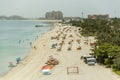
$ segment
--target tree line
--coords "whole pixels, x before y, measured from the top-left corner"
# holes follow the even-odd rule
[[[84,36],[94,36],[97,40],[96,45],[97,43],[97,47],[93,49],[94,53],[94,54],[97,58],[97,61],[98,63],[106,65],[108,67],[112,67],[112,68],[116,73],[117,71],[119,75],[120,73],[120,19],[118,18],[113,18],[111,19],[106,20],[104,19],[84,19],[81,21],[71,21],[70,24],[71,22],[73,26],[80,27],[82,28],[82,33],[80,33]]]

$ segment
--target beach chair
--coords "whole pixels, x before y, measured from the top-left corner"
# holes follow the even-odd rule
[[[57,47],[57,51],[61,51],[61,46],[60,45]]]
[[[81,50],[81,49],[80,45],[77,49],[77,50]]]
[[[86,45],[88,45],[88,42],[86,41],[83,43]]]
[[[52,45],[51,49],[55,49],[57,45],[58,44],[52,44]]]
[[[51,37],[51,40],[55,39],[53,38],[55,37]]]
[[[72,45],[68,46],[68,51],[70,51],[72,46],[70,46]]]

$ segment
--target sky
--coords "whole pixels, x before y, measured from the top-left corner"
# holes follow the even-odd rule
[[[0,15],[8,16],[15,15],[19,15],[24,17],[31,18],[44,17],[46,12],[49,12],[54,10],[55,11],[62,11],[64,15],[64,17],[82,17],[82,11],[83,13],[83,17],[87,17],[88,14],[109,14],[111,18],[112,17],[120,17],[120,0],[0,0]]]

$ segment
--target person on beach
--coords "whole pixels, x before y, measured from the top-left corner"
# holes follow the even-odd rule
[[[30,42],[30,46],[32,47],[32,42]]]
[[[34,48],[35,49],[37,49],[35,45]]]
[[[20,57],[16,58],[17,65],[18,64],[19,64],[21,60],[21,58]]]
[[[21,42],[21,40],[19,40],[19,45]]]

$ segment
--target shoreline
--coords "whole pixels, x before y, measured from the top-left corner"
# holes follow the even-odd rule
[[[62,20],[0,20],[1,21],[35,21],[46,22],[50,22],[55,23],[62,22]]]
[[[4,73],[4,74],[0,76],[0,79],[1,80],[1,78],[2,78],[8,74],[12,72],[12,70],[17,69],[15,68],[19,67],[26,62],[27,64],[26,60],[27,62],[29,57],[30,59],[31,55],[33,55],[34,48],[32,47],[35,46],[36,46],[38,42],[38,41],[42,39],[42,36],[43,38],[45,34],[47,34],[52,31],[55,27],[56,26],[52,26],[48,31],[41,34],[41,36],[39,36],[36,40],[32,42],[32,45],[26,56],[24,57],[20,63],[15,66],[17,67],[13,67],[8,71]],[[52,21],[54,23],[52,23],[53,25],[56,24],[56,21]],[[41,21],[39,20],[34,20],[36,21]],[[46,23],[46,20],[42,21],[44,22],[45,21]],[[33,20],[29,20],[31,21],[33,21]],[[52,22],[50,21],[48,21],[48,22]],[[28,20],[24,20],[27,21],[28,21]],[[9,21],[8,19],[7,21]],[[14,21],[13,19],[12,21]],[[11,21],[11,20],[10,19],[10,21]],[[16,20],[15,19],[15,21],[16,21]],[[19,20],[18,19],[18,21],[19,21]],[[24,62],[24,63],[23,64],[23,62]]]
[[[45,34],[50,31],[55,27],[53,26],[51,26],[51,28],[47,30],[49,31],[44,32],[37,36],[40,36],[36,38],[35,36],[35,42],[33,39],[32,43],[35,44],[38,39],[39,39]],[[0,79],[6,75],[10,72],[13,71],[11,70],[15,68],[20,65],[21,65],[21,63],[19,64],[15,64],[15,67],[10,67],[10,69],[8,71],[4,72],[0,75]],[[29,57],[30,52],[31,53],[32,48],[29,44],[27,45],[31,47],[30,48],[24,57],[21,58],[23,63],[24,59],[25,61],[27,57]],[[53,25],[53,24],[57,22],[52,22],[54,23],[50,23]],[[8,19],[7,21],[9,21]],[[31,19],[30,21],[32,21]],[[13,21],[14,21],[14,20],[13,19]],[[15,19],[15,21],[16,21],[16,20]],[[18,19],[18,21],[19,21],[19,20]],[[14,63],[14,62],[13,61],[13,63]]]
[[[97,64],[94,66],[89,66],[83,62],[80,58],[82,55],[86,55],[90,53],[91,52],[90,50],[91,48],[89,44],[88,45],[84,44],[84,38],[83,36],[79,37],[76,35],[75,30],[77,29],[76,27],[66,26],[61,27],[61,29],[57,24],[55,27],[55,24],[53,29],[49,31],[44,34],[33,43],[33,46],[36,46],[36,48],[32,48],[29,53],[27,57],[16,67],[14,68],[4,76],[2,77],[0,77],[0,80],[61,80],[62,77],[62,80],[98,80],[98,76],[102,77],[101,78],[101,80],[117,80],[116,76],[114,76],[110,69],[104,68],[104,67]],[[44,66],[46,61],[47,61],[48,57],[50,56],[52,55],[60,61],[59,65],[57,65],[51,70],[52,74],[48,76],[42,74],[41,71],[42,66]],[[58,40],[55,39],[51,40],[51,37],[58,35],[57,31],[61,30],[60,32],[67,34],[67,38],[63,41],[65,42],[62,47],[61,51],[57,51],[57,49],[58,47],[54,49],[51,49],[51,45],[56,43],[60,43],[61,42],[61,38]],[[67,67],[74,67],[72,66],[80,68],[79,69],[79,74],[72,74],[68,75],[67,72]],[[77,46],[78,48],[78,43],[75,41],[78,39],[82,40],[81,41],[80,45],[82,49],[80,50],[76,50]],[[73,50],[68,51],[69,46],[68,42],[70,41],[73,40],[72,48],[71,49]],[[71,29],[67,32],[63,31],[64,28],[69,28]],[[92,40],[90,41],[94,41],[94,40],[93,36],[88,38]],[[72,35],[72,37],[69,36]],[[62,38],[62,35],[61,36]]]

